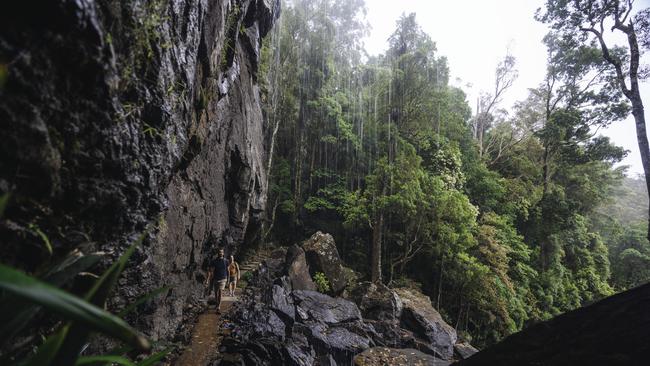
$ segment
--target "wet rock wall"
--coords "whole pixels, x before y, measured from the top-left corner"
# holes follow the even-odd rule
[[[261,43],[279,14],[279,0],[152,0],[148,1],[86,0],[59,0],[42,3],[31,1],[6,3],[0,16],[0,163],[0,195],[10,194],[9,204],[0,224],[0,260],[36,274],[74,249],[108,252],[106,263],[119,255],[126,246],[146,230],[148,235],[119,284],[118,294],[109,304],[117,308],[162,285],[172,286],[166,297],[150,303],[130,320],[156,339],[170,339],[183,334],[183,320],[192,315],[193,305],[202,292],[203,264],[215,245],[223,245],[232,253],[255,242],[266,199],[266,127],[263,119],[258,82]]]

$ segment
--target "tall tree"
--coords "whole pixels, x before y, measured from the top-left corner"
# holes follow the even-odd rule
[[[502,61],[497,66],[495,73],[494,91],[490,93],[482,93],[478,101],[476,114],[473,120],[473,128],[474,136],[477,141],[480,156],[483,157],[490,149],[497,139],[486,141],[486,133],[492,125],[495,118],[495,110],[502,99],[505,93],[512,85],[518,76],[518,73],[515,67],[516,61],[514,57],[510,55],[506,55]]]
[[[632,16],[634,0],[547,0],[545,13],[538,12],[536,17],[540,21],[551,24],[552,28],[566,37],[574,38],[584,44],[591,42],[596,42],[602,52],[602,58],[615,70],[618,87],[632,104],[632,114],[635,119],[637,138],[646,180],[646,187],[650,193],[650,147],[648,142],[643,103],[639,88],[639,81],[648,76],[648,70],[643,70],[640,66],[640,57],[642,50],[650,48],[650,8],[642,9]],[[609,33],[621,33],[626,37],[627,43],[624,48],[607,42],[606,38]],[[650,223],[647,236],[650,240]]]

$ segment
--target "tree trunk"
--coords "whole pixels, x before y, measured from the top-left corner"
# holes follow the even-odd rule
[[[623,32],[627,36],[630,53],[628,75],[630,82],[629,89],[626,84],[626,75],[621,60],[613,56],[605,42],[602,32],[594,28],[581,28],[582,31],[590,32],[595,35],[601,47],[604,59],[612,65],[615,69],[619,86],[623,93],[630,101],[632,105],[632,113],[635,121],[637,138],[639,148],[646,181],[646,188],[650,194],[650,150],[647,136],[643,104],[639,88],[639,76],[638,72],[641,52],[638,45],[637,36],[632,22],[627,25],[622,24],[625,21],[617,17],[613,28]],[[647,237],[650,241],[650,205],[649,203],[648,228]]]
[[[633,108],[632,113],[635,121],[637,138],[639,148],[646,182],[647,191],[650,193],[650,149],[647,134],[645,121],[644,108],[638,88],[630,100],[631,100]],[[650,241],[650,213],[648,216],[648,228],[647,237]],[[650,212],[650,203],[649,201],[648,212]]]
[[[549,148],[547,144],[545,143],[543,158],[543,188],[542,197],[545,197],[547,193],[548,189],[549,173],[549,161],[548,163],[549,155]]]
[[[382,282],[381,269],[382,235],[383,224],[384,218],[383,212],[380,212],[378,218],[373,226],[372,241],[371,264],[371,282]]]
[[[440,309],[441,296],[442,292],[442,285],[444,273],[444,253],[441,257],[440,273],[439,277],[438,288],[437,294],[436,309]]]

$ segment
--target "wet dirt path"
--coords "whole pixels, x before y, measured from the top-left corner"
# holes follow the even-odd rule
[[[214,355],[218,353],[218,348],[220,341],[227,329],[224,329],[220,315],[216,314],[216,309],[215,305],[210,305],[206,311],[198,317],[192,333],[190,344],[185,349],[181,355],[174,363],[175,366],[206,366],[210,360],[214,359]],[[221,310],[222,315],[228,312],[233,303],[237,300],[236,297],[224,296],[222,301]],[[238,288],[235,295],[239,293]]]

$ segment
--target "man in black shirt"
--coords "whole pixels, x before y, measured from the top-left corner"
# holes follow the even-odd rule
[[[228,274],[227,270],[229,264],[228,260],[224,256],[224,249],[219,249],[217,258],[214,259],[210,262],[208,270],[208,276],[206,280],[206,286],[208,286],[212,283],[214,283],[215,295],[217,306],[217,314],[220,314],[220,307],[222,295],[222,290],[225,290]]]

